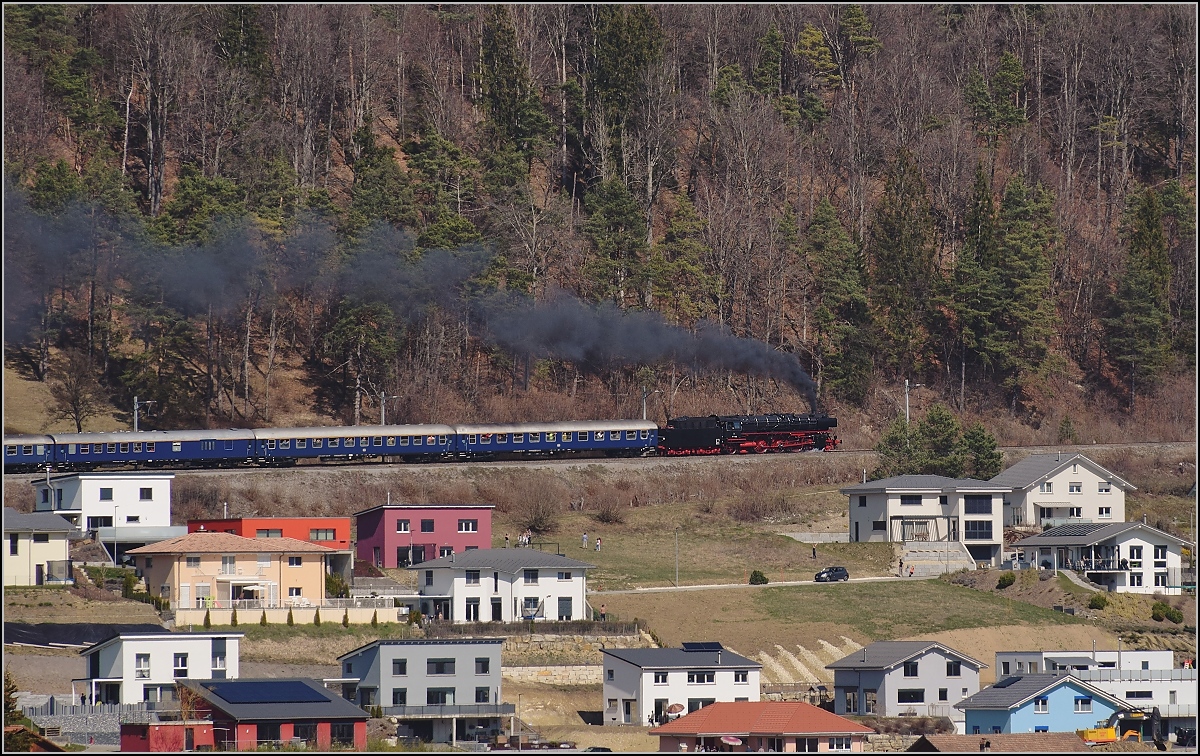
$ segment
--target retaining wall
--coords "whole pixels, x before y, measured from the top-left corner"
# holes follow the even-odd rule
[[[348,613],[350,624],[369,624],[378,610],[378,622],[407,621],[407,615],[401,617],[395,608],[378,608],[354,607],[347,609],[340,607],[324,607],[320,609],[322,623],[341,623],[344,613]],[[174,619],[176,627],[199,626],[203,624],[205,613],[209,613],[211,624],[225,626],[231,624],[232,609],[190,609],[176,610]],[[289,608],[270,608],[268,609],[245,609],[237,611],[239,624],[258,624],[265,610],[268,624],[286,624]],[[294,624],[312,624],[317,610],[315,607],[291,608]]]

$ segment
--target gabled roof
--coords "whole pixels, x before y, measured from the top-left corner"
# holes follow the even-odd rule
[[[1150,531],[1149,535],[1156,539],[1172,541],[1183,546],[1185,541],[1141,522],[1093,523],[1068,523],[1048,529],[1039,534],[1020,540],[1014,544],[1014,548],[1023,548],[1041,546],[1088,546],[1104,542],[1131,531],[1140,529]]]
[[[4,507],[3,514],[3,532],[35,532],[39,533],[62,532],[69,532],[76,529],[68,520],[59,515],[45,512],[21,513],[10,507]]]
[[[762,668],[761,664],[722,648],[719,644],[711,644],[717,648],[708,648],[709,644],[703,644],[705,649],[669,648],[602,649],[603,653],[636,666],[642,669],[721,668]]]
[[[902,475],[860,483],[839,490],[844,494],[873,493],[888,491],[926,491],[947,492],[962,491],[1005,492],[1010,491],[1011,487],[991,481],[985,481],[969,478],[959,479],[936,475]]]
[[[409,566],[409,570],[444,569],[490,569],[512,574],[524,569],[558,568],[587,570],[596,566],[556,554],[529,548],[510,548],[508,549],[474,549]]]
[[[194,680],[180,681],[214,707],[237,721],[256,720],[366,720],[369,714],[360,707],[328,690],[318,681],[306,678],[241,679],[235,680],[206,681]]]
[[[1033,753],[1058,752],[1085,752],[1091,750],[1075,732],[1040,732],[1032,733],[969,735],[943,734],[937,735],[922,735],[907,751],[912,752],[927,752],[966,753],[978,751],[981,740],[988,742],[990,752]]]
[[[872,735],[874,730],[810,704],[796,701],[759,701],[755,702],[719,702],[708,705],[657,728],[650,730],[649,734],[655,736],[699,736],[704,737],[729,735],[747,737],[751,735],[768,736],[815,735]]]
[[[122,632],[80,650],[80,655],[89,655],[102,648],[120,641],[148,640],[154,642],[165,642],[178,639],[225,638],[243,638],[246,633],[238,631],[218,632],[171,632],[162,627],[162,631],[144,632]]]
[[[1029,456],[1013,465],[991,479],[991,482],[1012,487],[1014,489],[1027,489],[1044,481],[1072,464],[1081,464],[1108,479],[1114,484],[1127,491],[1138,490],[1134,486],[1082,454],[1077,453],[1061,454],[1037,454]]]
[[[1020,706],[1037,696],[1063,685],[1071,685],[1090,693],[1092,697],[1102,699],[1119,708],[1127,706],[1122,700],[1071,675],[1061,671],[1056,673],[1043,673],[1011,676],[1003,678],[992,685],[957,703],[955,707],[965,711],[970,709],[1009,710]]]
[[[212,531],[198,531],[193,533],[128,550],[127,554],[161,554],[234,553],[337,553],[336,550],[306,541],[286,537],[268,538],[247,538],[231,534]]]
[[[893,668],[932,649],[940,650],[944,655],[956,658],[980,669],[989,666],[938,642],[932,641],[914,640],[916,641],[884,641],[872,643],[830,664],[826,665],[826,669],[888,669]]]

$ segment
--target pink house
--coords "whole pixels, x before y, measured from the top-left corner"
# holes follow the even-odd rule
[[[354,514],[357,530],[357,558],[385,568],[399,568],[471,549],[487,549],[492,547],[492,505],[407,505],[389,504],[368,509]]]

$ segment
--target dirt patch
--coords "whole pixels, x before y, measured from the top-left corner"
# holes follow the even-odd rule
[[[151,605],[121,598],[115,594],[90,587],[90,591],[101,600],[76,595],[78,589],[56,588],[28,588],[7,586],[4,591],[4,617],[7,622],[41,623],[45,622],[58,623],[132,624],[137,623],[162,624],[159,615]]]
[[[505,683],[502,689],[502,702],[518,705],[520,718],[536,729],[544,740],[572,741],[580,748],[592,746],[605,746],[617,751],[645,752],[658,750],[658,738],[648,735],[649,727],[591,725],[588,721],[597,721],[604,708],[602,685],[569,687],[545,685],[534,683]]]

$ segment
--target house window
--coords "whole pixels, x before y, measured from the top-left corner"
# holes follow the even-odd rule
[[[1143,547],[1139,546],[1129,546],[1129,562],[1130,568],[1138,569],[1142,567],[1143,551]]]
[[[921,502],[921,495],[901,495],[900,500],[901,498],[900,504],[903,506],[920,506]]]
[[[153,489],[150,487],[141,487],[139,490],[139,501],[153,501]]]
[[[946,662],[946,677],[961,677],[961,662],[958,660],[951,660]]]
[[[1155,545],[1153,548],[1153,557],[1155,561],[1154,567],[1166,567],[1166,561],[1168,553],[1168,549],[1166,545]]]
[[[529,585],[534,585],[538,584],[539,580],[538,570],[534,569],[525,569],[523,575],[524,584]]]
[[[572,580],[572,572],[568,571],[558,571],[558,580],[563,581],[568,581]]]
[[[1049,481],[1045,481],[1040,484],[1039,488],[1039,492],[1049,494],[1053,493],[1053,483]]]
[[[434,520],[430,519],[423,519],[421,522],[421,532],[426,533],[430,533],[434,532]]]
[[[1098,493],[1105,494],[1111,493],[1111,481],[1100,481],[1098,484]]]
[[[222,562],[221,567],[221,574],[226,575],[236,574],[236,556],[222,556],[221,559]]]
[[[1074,713],[1092,713],[1092,698],[1084,696],[1076,696],[1074,699]]]
[[[176,678],[184,678],[188,677],[188,653],[174,653],[174,672],[173,676]]]
[[[1082,507],[1068,507],[1068,517],[1073,518],[1082,518]]]
[[[473,533],[478,532],[478,520],[458,520],[458,532],[463,533]]]
[[[104,488],[100,488],[99,493],[99,501],[113,501],[113,489],[109,487]]]
[[[1002,662],[1002,674],[1007,676],[1011,674],[1010,671],[1010,662],[1004,661],[1006,662]]]
[[[715,699],[688,698],[688,713],[694,712],[705,706],[715,703]]]
[[[614,681],[614,677],[615,671],[609,668],[606,672],[606,676],[608,681]]]
[[[434,574],[433,570],[425,570],[425,586],[432,586],[434,582]]]
[[[1048,697],[1041,696],[1034,698],[1034,714],[1048,714]]]
[[[1157,587],[1168,587],[1168,573],[1164,572],[1156,572],[1154,575],[1154,585]]]
[[[256,529],[256,538],[282,538],[282,529]]]
[[[1102,506],[1098,508],[1098,518],[1103,519],[1112,519],[1112,510],[1111,506]]]
[[[489,703],[489,687],[476,687],[475,692],[475,703]]]
[[[939,495],[939,505],[943,506],[947,506],[949,502],[948,501],[948,495]]]
[[[260,573],[271,566],[272,558],[270,554],[257,554],[257,566]]]
[[[301,587],[288,587],[288,593],[289,597],[302,597],[302,591]]]
[[[392,659],[392,676],[407,676],[407,659]]]
[[[302,556],[288,556],[288,567],[297,567],[302,566]]]
[[[1068,490],[1069,494],[1082,494],[1082,482],[1073,481],[1068,483]]]
[[[664,684],[664,685],[668,683],[668,672],[654,672],[654,684]]]
[[[140,524],[140,515],[131,515],[126,517],[126,524]]]
[[[451,658],[432,658],[427,660],[427,675],[451,675],[455,674],[455,659]]]
[[[454,554],[452,546],[443,546],[439,548],[439,557],[448,557]]]
[[[924,697],[925,693],[924,689],[899,689],[897,692],[897,699],[898,703],[924,703]]]
[[[477,657],[475,660],[475,675],[485,675],[490,673],[490,659],[486,657]]]
[[[471,622],[477,622],[480,618],[480,599],[476,597],[477,598],[467,598],[465,604],[465,613],[464,620]]]
[[[1128,700],[1149,699],[1153,697],[1153,692],[1150,690],[1135,690],[1131,691],[1126,691],[1124,697]]]
[[[49,543],[49,533],[32,533],[32,543]]]
[[[858,507],[867,507],[867,496],[861,494],[858,498]]]
[[[407,706],[407,688],[394,688],[392,691],[392,706]]]
[[[687,681],[690,684],[713,684],[715,681],[715,672],[711,670],[702,670],[698,671],[689,671]]]
[[[992,540],[992,521],[988,520],[974,521],[964,521],[964,540]]]
[[[851,751],[851,738],[844,736],[828,737],[828,751]]]
[[[966,495],[964,498],[964,514],[971,515],[992,514],[992,497],[989,495]]]
[[[455,699],[455,688],[427,688],[427,705],[454,705]]]
[[[332,541],[336,540],[336,533],[335,529],[310,529],[310,541]]]
[[[212,662],[212,669],[215,671],[222,671],[226,669],[226,657],[225,653],[214,653],[211,658]]]
[[[903,672],[903,677],[918,677],[918,662],[914,661],[909,661],[904,663]]]
[[[480,570],[467,570],[465,573],[465,580],[467,585],[480,585]]]
[[[396,533],[410,533],[410,521],[406,519],[398,519],[396,522]]]
[[[767,751],[776,752],[784,752],[784,738],[769,737],[771,738],[764,738],[764,746]],[[807,749],[802,748],[801,743],[807,739],[797,738],[797,751],[803,752]],[[818,748],[814,747],[811,751],[816,752]],[[812,739],[814,742],[818,739]]]
[[[142,679],[148,679],[150,676],[150,654],[136,654],[135,661],[135,678]]]
[[[734,670],[734,683],[748,683],[748,670]]]
[[[186,567],[192,569],[196,569],[200,567],[200,562],[201,560],[199,556],[186,556],[185,561]]]
[[[872,521],[872,531],[886,531],[886,522],[882,520],[878,520],[876,521]]]
[[[948,689],[944,688],[939,688],[938,701],[948,701]]]
[[[152,568],[153,563],[152,560],[153,558],[149,556],[148,555],[145,559],[145,568],[148,569]]]

